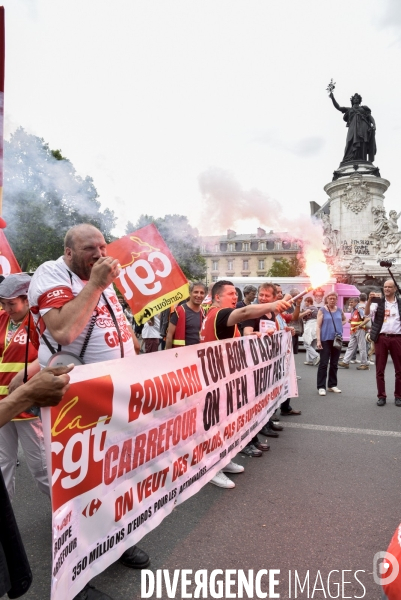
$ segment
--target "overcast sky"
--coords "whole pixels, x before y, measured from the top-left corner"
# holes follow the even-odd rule
[[[112,208],[118,217],[117,235],[123,233],[127,220],[135,221],[144,212],[158,217],[173,212],[187,215],[192,225],[201,226],[204,234],[212,233],[204,223],[199,177],[211,168],[222,171],[245,191],[256,189],[280,203],[288,217],[309,213],[309,201],[325,202],[324,188],[342,159],[346,135],[345,124],[327,96],[326,88],[332,76],[336,82],[335,97],[342,106],[348,105],[350,96],[358,91],[376,119],[378,152],[375,163],[391,185],[386,197],[386,209],[399,208],[401,196],[400,152],[401,148],[401,4],[398,0],[330,1],[320,0],[141,0],[4,0],[6,19],[6,74],[5,93],[6,135],[19,126],[43,138],[70,159],[80,174],[92,176],[103,206]],[[234,223],[238,231],[252,231],[257,222]]]

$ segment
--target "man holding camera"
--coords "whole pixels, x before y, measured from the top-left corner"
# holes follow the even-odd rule
[[[395,295],[396,288],[393,280],[387,280],[384,284],[384,299],[381,295],[371,291],[365,309],[365,316],[370,316],[373,322],[370,334],[371,339],[375,342],[376,360],[376,371],[377,393],[378,397],[377,406],[384,406],[386,402],[385,377],[385,370],[389,353],[392,358],[395,370],[395,405],[401,408],[401,322],[400,318],[401,312],[401,299]]]

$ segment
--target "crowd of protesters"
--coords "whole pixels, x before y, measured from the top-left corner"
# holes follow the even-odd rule
[[[349,368],[350,364],[359,363],[356,370],[368,370],[374,363],[368,356],[369,346],[366,334],[370,330],[371,320],[370,316],[365,316],[366,294],[362,293],[359,297],[350,298],[344,310],[337,306],[337,292],[328,293],[325,297],[322,289],[316,289],[312,295],[289,305],[283,313],[274,314],[268,311],[264,318],[257,320],[245,320],[237,322],[237,332],[241,335],[249,335],[254,332],[269,333],[282,327],[284,321],[291,329],[294,355],[298,353],[299,339],[302,335],[303,346],[306,352],[305,365],[318,367],[317,374],[317,388],[320,395],[326,395],[326,390],[337,393],[341,391],[337,385],[337,368]],[[209,291],[202,282],[189,283],[189,298],[183,301],[179,306],[168,309],[161,314],[158,339],[153,340],[153,346],[149,348],[146,331],[148,327],[139,327],[134,323],[135,332],[142,341],[141,351],[145,353],[163,349],[199,343],[199,331],[210,307],[214,301],[213,288],[216,284],[209,286]],[[257,288],[253,285],[246,285],[243,290],[243,299],[236,302],[235,308],[245,308],[252,305],[283,299],[283,293],[280,285],[267,282]],[[350,312],[350,340],[344,356],[340,358],[342,347],[336,348],[334,342],[336,335],[343,337],[343,325],[347,322],[345,312]],[[286,297],[288,301],[299,293],[298,288],[292,288]],[[149,329],[155,330],[156,317],[150,321]],[[253,452],[255,456],[261,456],[261,449],[256,447]],[[132,319],[128,306],[125,311],[128,317]],[[231,286],[231,282],[224,283]]]
[[[306,356],[305,365],[317,367],[317,388],[319,396],[325,396],[326,392],[341,393],[337,380],[338,368],[349,368],[349,363],[357,363],[356,352],[359,351],[359,370],[368,370],[373,362],[368,359],[366,335],[370,320],[365,314],[366,294],[350,299],[346,308],[350,313],[350,339],[347,351],[341,361],[343,326],[346,322],[345,311],[337,306],[338,295],[332,291],[325,296],[323,290],[317,289],[303,300],[291,301],[300,291],[293,287],[284,298],[281,285],[265,282],[257,288],[251,284],[244,287],[242,300],[238,301],[237,290],[230,281],[218,281],[207,290],[202,282],[190,283],[190,297],[178,306],[165,311],[160,320],[164,325],[164,331],[160,331],[158,347],[162,349],[164,335],[167,348],[196,344],[256,333],[271,334],[280,329],[286,329],[292,332],[293,353],[298,354],[299,339],[302,335]],[[240,452],[249,457],[260,457],[269,449],[269,445],[259,436],[278,437],[282,428],[276,413]],[[211,484],[232,489],[235,485],[225,474],[243,472],[243,467],[231,462],[211,480]],[[291,408],[289,397],[281,405],[281,415],[300,415],[301,411]],[[251,311],[258,311],[257,315],[248,316]],[[272,304],[281,301],[285,304],[277,304],[272,310]],[[148,352],[145,338],[143,351]]]
[[[68,364],[73,355],[81,364],[181,347],[250,335],[273,335],[277,330],[291,331],[294,354],[298,353],[299,339],[302,335],[306,354],[305,366],[317,367],[317,389],[320,396],[326,395],[326,391],[340,393],[337,378],[338,367],[346,369],[357,361],[355,352],[359,352],[359,370],[368,370],[371,362],[366,339],[371,317],[377,315],[376,327],[372,331],[372,338],[379,347],[380,368],[377,372],[380,406],[385,405],[384,372],[388,352],[398,366],[401,334],[401,303],[395,296],[395,289],[391,281],[384,285],[385,297],[372,307],[373,296],[362,295],[349,301],[351,337],[346,354],[340,359],[345,312],[337,306],[337,294],[331,291],[325,296],[320,288],[303,300],[297,298],[300,290],[293,288],[284,296],[280,286],[267,281],[258,287],[245,285],[243,299],[238,301],[237,290],[231,281],[218,281],[207,288],[203,282],[190,282],[188,299],[147,321],[142,327],[135,324],[130,309],[123,299],[118,299],[112,284],[119,272],[118,261],[107,256],[107,247],[102,234],[93,225],[79,225],[66,232],[64,255],[56,261],[48,261],[39,267],[32,278],[25,274],[9,275],[0,284],[0,301],[3,309],[0,313],[2,368],[0,372],[0,400],[9,398],[33,376],[66,351]],[[0,464],[9,498],[14,496],[18,441],[22,444],[29,468],[39,488],[49,497],[49,491],[41,421],[38,406],[24,406],[20,414],[14,411],[9,422],[0,424]],[[270,447],[263,437],[278,437],[282,429],[279,416],[275,413],[240,452],[250,458],[261,457]],[[150,560],[146,552],[133,545],[119,558],[125,566],[139,569],[148,567]],[[244,472],[243,466],[231,461],[209,482],[219,487],[234,488],[236,484],[226,475]],[[113,600],[107,595],[88,584],[73,600]],[[282,416],[299,416],[302,412],[292,407],[288,397],[279,407]],[[396,371],[396,405],[401,407],[401,374]],[[104,329],[109,329],[118,343],[113,348],[105,343]],[[0,560],[0,579],[8,580]],[[102,320],[102,327],[94,327],[98,319]]]

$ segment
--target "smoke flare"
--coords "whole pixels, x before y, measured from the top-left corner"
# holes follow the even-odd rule
[[[300,242],[302,247],[301,255],[305,262],[305,272],[309,276],[314,287],[322,285],[331,277],[324,252],[323,233],[323,227],[319,220],[302,215],[294,219],[286,216],[280,203],[257,189],[244,190],[230,172],[214,167],[207,170],[199,175],[199,184],[203,199],[203,210],[201,220],[201,230],[218,234],[230,228],[235,228],[236,224],[243,228],[243,221],[257,219],[259,225],[281,233],[285,232],[285,239]]]

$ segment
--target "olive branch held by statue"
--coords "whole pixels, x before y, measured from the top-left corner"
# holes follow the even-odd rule
[[[329,95],[332,93],[335,88],[336,83],[335,81],[334,83],[332,78],[326,89]]]

